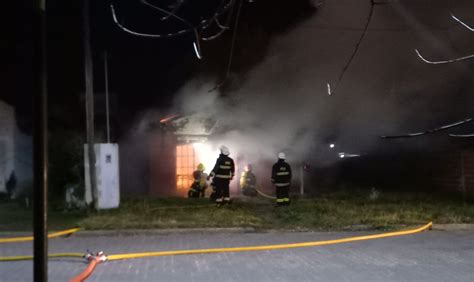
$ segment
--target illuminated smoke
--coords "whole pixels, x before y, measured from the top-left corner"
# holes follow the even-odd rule
[[[413,51],[416,46],[434,46],[452,54],[450,49],[430,26],[437,19],[428,15],[439,13],[442,7],[435,11],[423,11],[423,18],[419,20],[420,11],[404,3],[391,3],[387,5],[375,5],[371,22],[365,30],[371,7],[369,0],[365,4],[357,3],[336,4],[328,2],[311,18],[280,37],[274,39],[263,61],[246,74],[244,82],[223,98],[218,91],[205,92],[206,86],[211,89],[213,79],[199,78],[187,83],[180,92],[176,105],[182,108],[195,109],[201,108],[218,120],[218,129],[210,144],[215,150],[221,143],[231,148],[231,156],[250,162],[261,160],[275,160],[279,151],[286,151],[289,161],[297,164],[307,160],[312,160],[319,164],[337,161],[341,157],[328,146],[328,140],[337,144],[339,150],[346,152],[363,152],[367,154],[385,152],[385,144],[378,136],[410,131],[416,128],[435,127],[445,120],[457,120],[465,117],[470,110],[469,103],[461,103],[453,97],[464,97],[465,90],[473,87],[472,83],[461,86],[471,74],[464,65],[448,65],[434,69],[419,61]],[[338,76],[358,43],[362,32],[366,33],[352,62],[338,86],[338,95],[332,95],[333,90],[327,82]],[[341,14],[347,9],[354,11],[341,22]],[[447,105],[456,105],[456,112],[444,110]],[[387,12],[390,16],[389,21],[383,17]],[[360,155],[344,153],[346,157]]]
[[[371,7],[369,1],[361,2],[346,1],[335,3],[327,1],[314,16],[282,35],[273,39],[264,59],[241,79],[229,93],[220,93],[218,88],[209,92],[215,85],[213,77],[198,77],[186,83],[176,95],[175,106],[169,113],[191,114],[204,113],[217,120],[216,130],[210,141],[204,145],[208,156],[203,156],[209,171],[218,153],[218,147],[223,144],[230,148],[232,157],[242,164],[275,161],[277,152],[285,151],[290,163],[298,165],[307,160],[319,165],[342,161],[338,152],[344,152],[344,157],[351,155],[365,155],[385,153],[389,150],[387,142],[379,137],[415,131],[421,128],[434,128],[448,121],[462,119],[472,114],[473,85],[472,72],[467,65],[467,61],[435,67],[421,62],[413,51],[416,47],[423,46],[423,52],[432,57],[434,49],[447,58],[453,57],[453,49],[443,37],[444,29],[451,22],[439,23],[436,16],[444,11],[442,5],[431,7],[428,2],[423,10],[408,3],[391,3],[387,5],[375,5],[371,21],[359,48],[343,78],[337,85],[337,95],[328,83],[338,76],[350,57],[364,30]],[[470,52],[473,46],[466,43],[459,48],[458,52]],[[337,151],[330,147],[331,143],[337,145]],[[457,8],[461,10],[468,7],[464,5]],[[403,143],[409,147],[415,143]]]

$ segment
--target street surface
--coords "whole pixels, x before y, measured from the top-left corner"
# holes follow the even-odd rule
[[[315,247],[278,250],[158,257],[106,262],[98,266],[88,281],[264,281],[470,281],[474,281],[474,231],[440,231],[434,230],[411,235]],[[171,250],[198,249],[276,244],[317,241],[372,234],[367,232],[316,232],[218,233],[134,234],[121,234],[117,232],[107,232],[97,236],[90,233],[77,234],[67,238],[50,239],[49,253],[68,252],[103,251],[107,254],[129,253]],[[56,258],[49,261],[49,281],[66,281],[82,271],[87,265],[78,258]],[[0,281],[32,281],[32,261],[18,261],[16,262],[0,262]],[[32,253],[32,243],[0,244],[0,256],[27,255]]]

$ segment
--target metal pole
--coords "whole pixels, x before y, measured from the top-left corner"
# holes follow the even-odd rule
[[[464,156],[463,152],[461,151],[460,155],[461,161],[461,190],[463,198],[464,201],[466,194],[466,188],[465,181],[466,183],[465,173]]]
[[[83,32],[84,56],[85,80],[85,93],[86,115],[86,126],[87,144],[89,167],[90,183],[92,195],[93,206],[97,209],[97,205],[98,203],[97,198],[96,173],[95,163],[96,163],[94,144],[94,107],[93,84],[93,70],[91,49],[90,40],[90,29],[89,0],[84,0],[83,11],[83,22],[84,28]]]
[[[34,264],[33,268],[34,272],[34,281],[47,281],[47,262],[48,258],[47,225],[47,218],[48,164],[48,152],[47,141],[48,137],[47,130],[47,81],[46,24],[46,0],[38,0],[35,8],[38,14],[37,47],[36,59],[37,75],[37,91],[34,96],[34,157],[33,167],[34,179],[33,202],[33,210],[34,240],[33,244],[34,252]]]
[[[109,99],[108,80],[108,62],[107,51],[104,51],[104,58],[105,84],[105,88],[106,108],[106,121],[107,139],[107,143],[110,143],[110,130],[109,111]]]
[[[300,194],[303,195],[304,193],[304,164],[302,164],[300,168]]]

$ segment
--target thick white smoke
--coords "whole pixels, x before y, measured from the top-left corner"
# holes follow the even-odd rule
[[[353,60],[339,82],[338,78],[360,39],[371,9],[370,1],[326,1],[325,5],[311,18],[285,34],[274,39],[264,60],[246,75],[246,79],[239,87],[222,98],[218,91],[207,92],[215,86],[212,78],[197,78],[184,85],[175,103],[184,112],[206,111],[218,121],[219,135],[212,138],[215,149],[222,143],[249,162],[262,159],[274,160],[279,151],[286,151],[289,159],[299,163],[313,158],[322,163],[337,159],[337,152],[370,154],[375,150],[380,150],[380,136],[427,129],[465,117],[468,112],[466,104],[456,115],[449,111],[440,111],[440,104],[460,103],[452,98],[460,93],[459,81],[473,75],[467,69],[449,65],[442,68],[434,68],[421,62],[413,51],[420,46],[430,46],[431,42],[426,40],[428,34],[432,37],[440,36],[437,31],[429,26],[434,23],[442,25],[450,24],[438,16],[447,8],[441,5],[435,9],[419,11],[419,7],[395,3],[384,5],[375,5],[368,29]],[[331,83],[334,93],[328,96],[326,83]],[[330,143],[336,143],[334,150],[329,148]]]

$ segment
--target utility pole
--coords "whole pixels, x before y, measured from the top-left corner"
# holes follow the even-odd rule
[[[109,109],[109,97],[108,78],[108,61],[107,52],[105,49],[104,54],[104,67],[105,81],[105,85],[106,113],[106,123],[107,139],[107,143],[110,143],[110,128]]]
[[[34,252],[34,262],[33,271],[34,281],[47,281],[47,263],[48,259],[47,224],[48,158],[48,149],[47,142],[48,138],[47,129],[47,58],[46,45],[47,41],[46,22],[46,0],[36,0],[34,6],[36,21],[36,28],[35,33],[37,50],[35,56],[36,88],[33,99],[34,117],[34,157],[33,168],[34,178],[33,201],[33,210],[34,240],[33,244]]]
[[[85,80],[85,96],[86,118],[87,151],[89,163],[89,168],[90,184],[92,196],[92,205],[97,209],[98,199],[96,181],[96,171],[95,164],[96,162],[94,146],[94,106],[93,83],[93,67],[91,50],[90,39],[90,0],[84,0],[83,11],[83,37]]]

